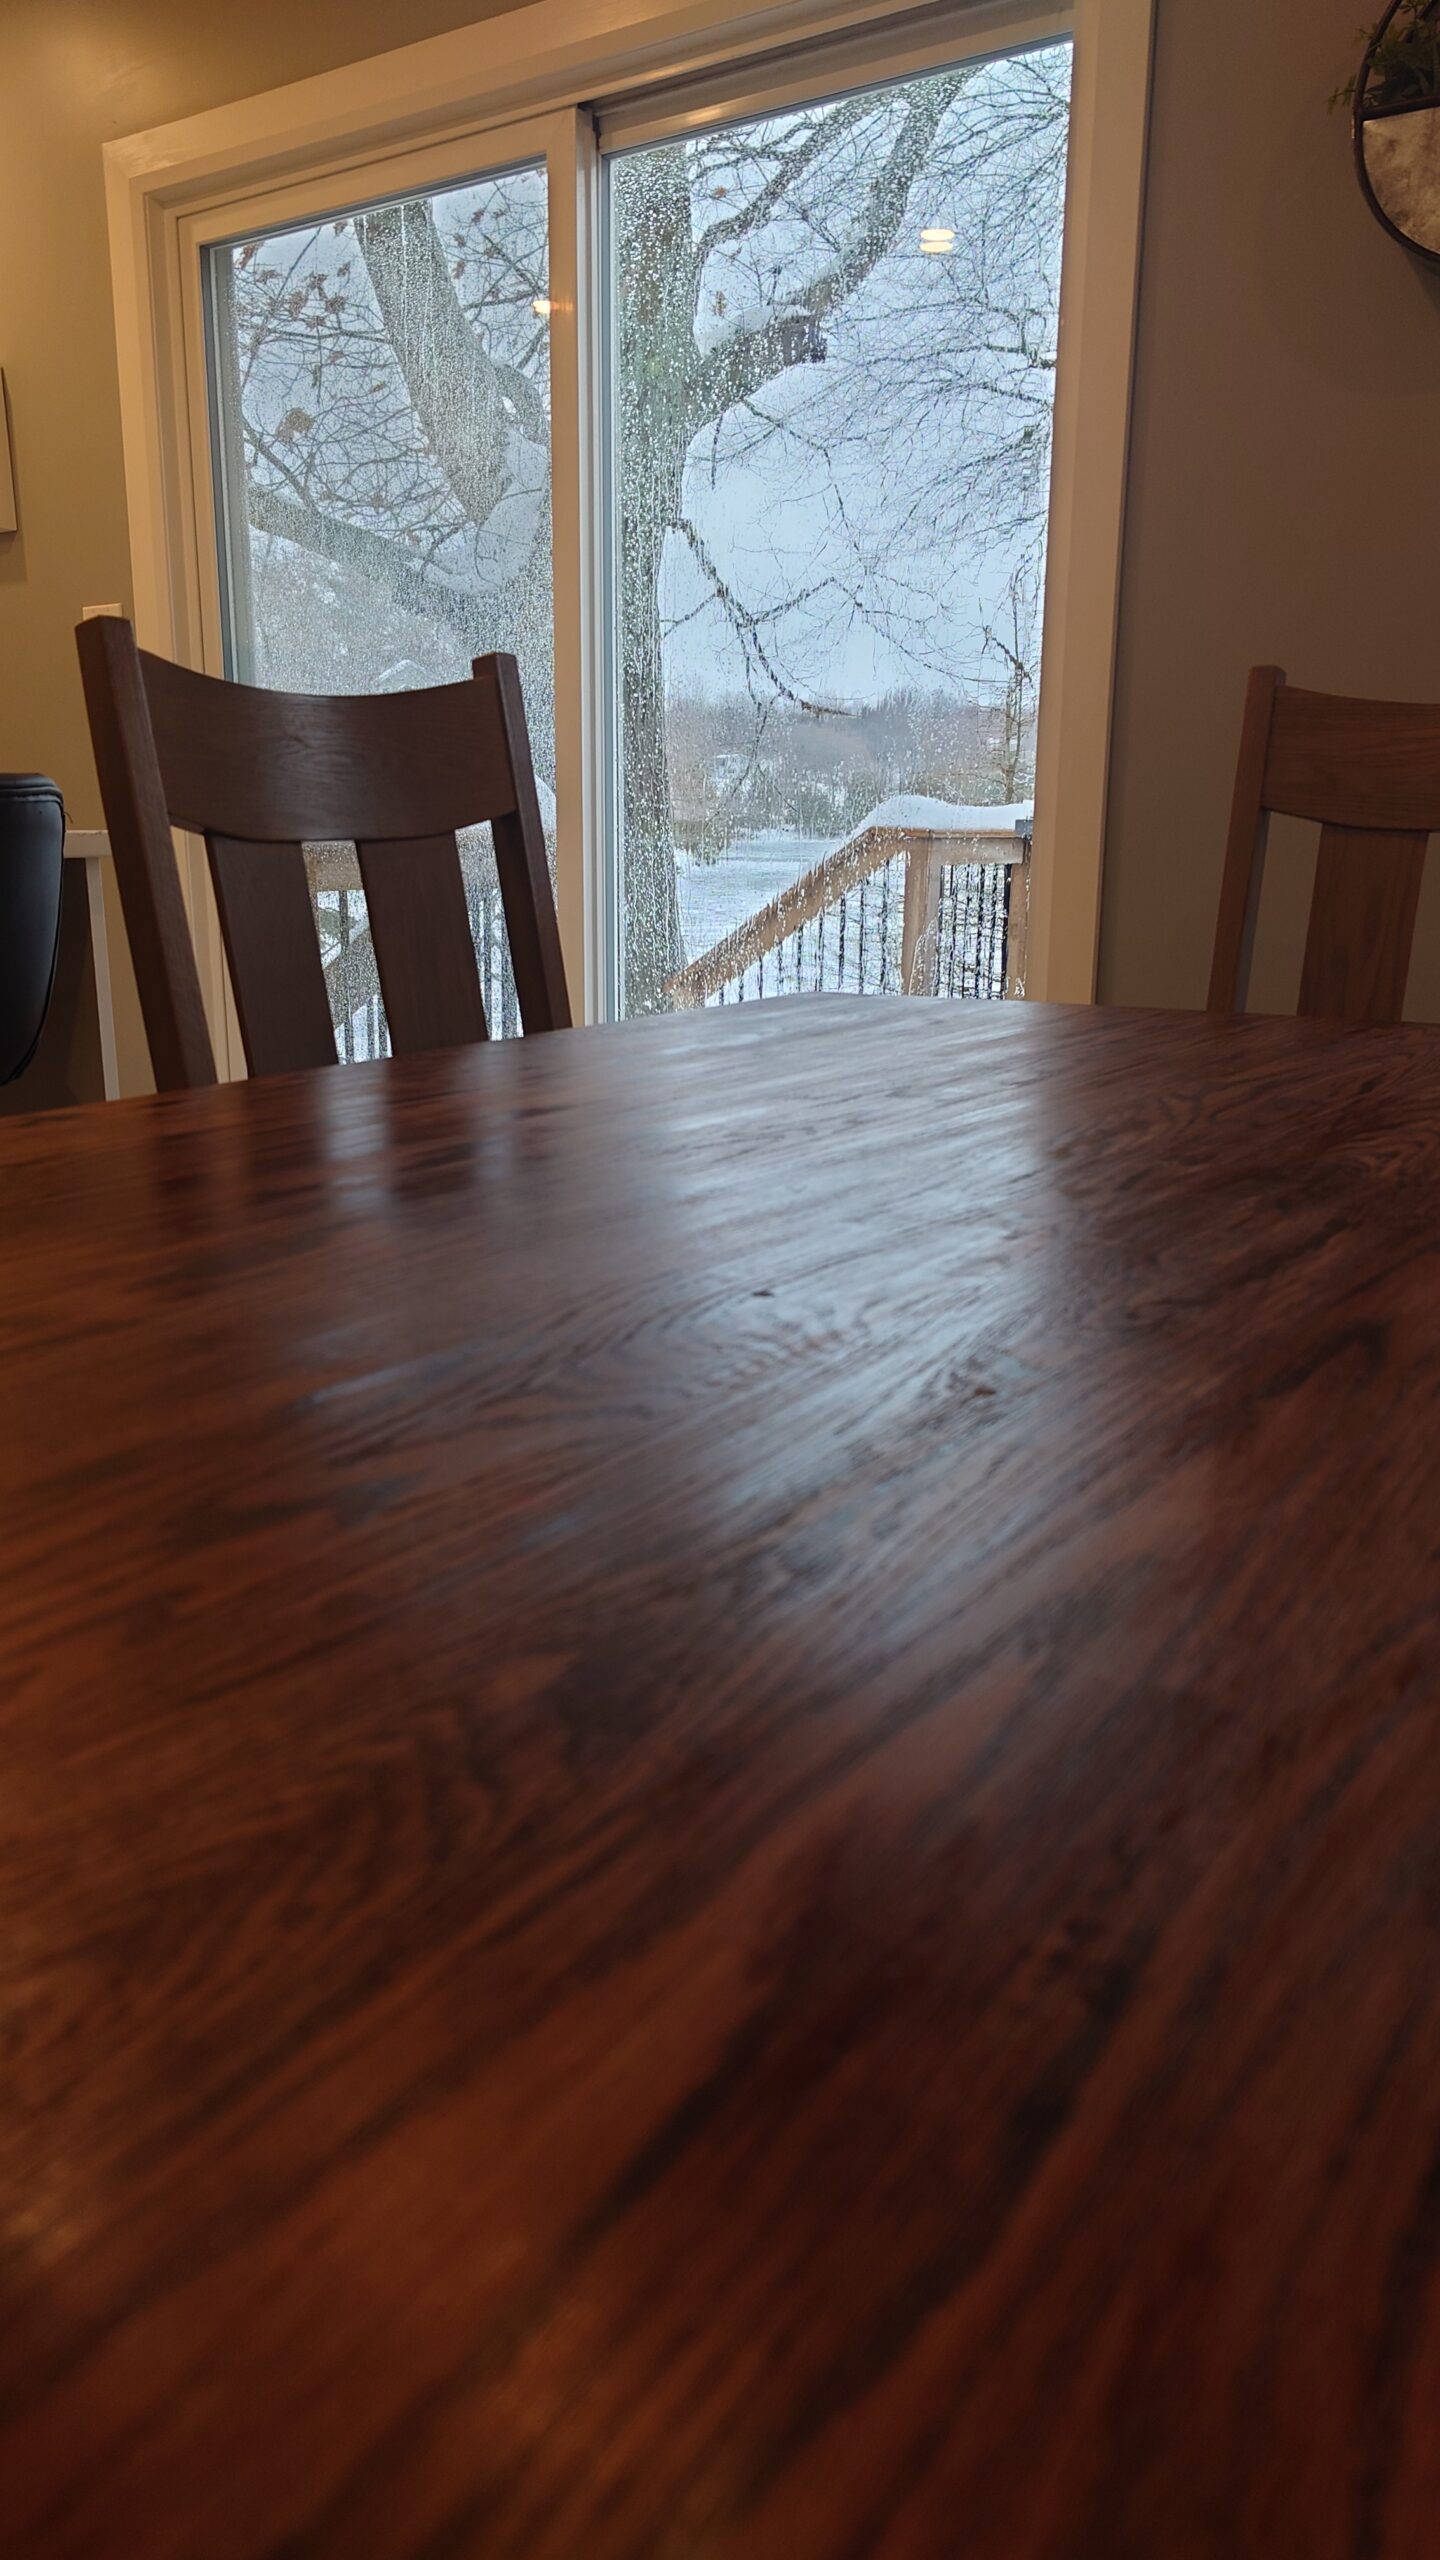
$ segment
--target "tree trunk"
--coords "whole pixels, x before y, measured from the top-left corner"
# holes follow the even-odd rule
[[[624,1009],[631,1013],[669,1010],[664,981],[684,963],[675,866],[675,838],[664,678],[661,591],[666,540],[680,521],[684,470],[693,433],[695,259],[688,174],[683,143],[650,155],[643,199],[621,197],[617,258],[620,293],[619,396],[623,477],[616,494],[620,514],[621,732],[624,961]]]
[[[627,1013],[669,1010],[664,981],[684,963],[675,863],[672,793],[663,670],[660,581],[668,524],[627,518],[624,536],[622,635],[624,1000]]]

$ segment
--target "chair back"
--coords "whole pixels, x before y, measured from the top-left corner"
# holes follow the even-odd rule
[[[1299,996],[1299,1014],[1374,1024],[1396,1022],[1402,1015],[1428,838],[1440,828],[1440,707],[1331,696],[1292,688],[1279,668],[1260,667],[1250,674],[1208,1000],[1210,1011],[1241,1011],[1246,1005],[1270,814],[1316,821],[1321,832]]]
[[[456,839],[459,830],[489,821],[523,1030],[566,1028],[571,1020],[517,665],[505,654],[475,660],[471,680],[398,694],[328,697],[283,694],[201,675],[139,649],[129,622],[106,615],[80,624],[77,640],[101,793],[157,1084],[162,1090],[214,1083],[216,1070],[171,834],[174,827],[204,836],[248,1067],[254,1075],[336,1063],[337,1051],[303,848],[307,843],[354,842],[392,1048],[398,1054],[483,1040],[488,1033]]]

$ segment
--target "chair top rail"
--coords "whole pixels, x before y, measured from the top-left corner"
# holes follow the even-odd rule
[[[393,694],[308,697],[223,681],[140,651],[150,717],[172,823],[255,842],[395,840],[444,835],[512,813],[516,806],[495,675],[487,664],[476,679]]]

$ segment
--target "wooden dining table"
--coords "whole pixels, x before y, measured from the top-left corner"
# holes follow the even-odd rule
[[[14,1121],[0,1137],[0,2550],[23,2560],[1426,2560],[1440,2548],[1440,1032],[1082,1009],[817,998],[742,1007]]]

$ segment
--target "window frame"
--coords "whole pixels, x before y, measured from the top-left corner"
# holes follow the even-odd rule
[[[1097,954],[1154,0],[982,0],[919,11],[885,0],[725,0],[719,10],[644,0],[542,0],[498,17],[104,147],[136,629],[143,646],[217,673],[224,666],[200,250],[213,242],[543,156],[549,171],[559,910],[567,967],[587,1020],[605,1012],[613,985],[613,887],[603,855],[609,814],[603,698],[606,642],[601,456],[604,281],[600,266],[600,121],[618,147],[1069,32],[1074,65],[1037,770],[1027,994],[1091,1001]],[[243,1073],[204,851],[190,844],[181,865],[213,1031],[233,1073]]]

